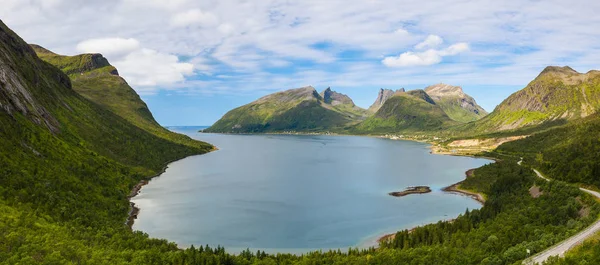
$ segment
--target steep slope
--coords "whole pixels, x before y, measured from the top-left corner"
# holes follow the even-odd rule
[[[422,90],[412,90],[405,92],[396,92],[393,96],[386,100],[375,114],[359,124],[353,129],[358,133],[386,133],[413,132],[434,131],[456,124],[456,122],[450,119],[428,94]]]
[[[465,123],[481,119],[483,117],[488,114],[483,108],[479,106],[473,98],[465,93],[464,92],[461,87],[442,84],[437,84],[425,88],[425,92],[439,105],[450,118],[456,121]]]
[[[328,87],[319,94],[322,99],[323,97],[323,106],[330,109],[334,110],[348,116],[351,119],[363,120],[369,115],[368,111],[359,107],[355,105],[352,99],[348,96],[344,94],[333,91]]]
[[[39,59],[34,51],[6,26],[0,22],[0,114],[0,199],[15,205],[24,204],[60,220],[92,225],[102,222],[119,222],[125,219],[129,205],[126,198],[132,186],[143,177],[158,172],[168,161],[209,151],[212,147],[205,143],[201,149],[179,145],[148,133],[102,107],[82,97],[72,90],[69,78],[57,68]]]
[[[148,237],[130,233],[124,224],[129,208],[127,197],[132,187],[142,179],[160,172],[167,162],[195,154],[209,152],[212,147],[206,143],[199,148],[174,143],[158,137],[134,125],[100,105],[92,102],[81,96],[73,90],[68,76],[55,67],[39,59],[34,50],[0,21],[0,125],[0,210],[0,260],[6,264],[81,263],[83,258],[91,261],[83,263],[105,263],[91,256],[90,246],[96,244],[109,245],[96,235],[102,234],[114,238],[137,238],[141,240]],[[81,249],[69,254],[64,247],[66,242],[73,249]],[[158,245],[153,246],[150,240],[147,249],[159,249]],[[131,250],[135,246],[122,246]],[[77,251],[83,251],[89,254],[83,255]],[[171,248],[163,244],[160,248]]]
[[[403,88],[400,89],[395,91],[389,89],[385,89],[381,88],[375,101],[367,110],[373,113],[377,112],[382,105],[391,97],[396,93],[399,92],[405,92],[405,89]]]
[[[245,133],[268,132],[296,131],[321,131],[343,126],[353,121],[351,115],[344,114],[336,110],[332,104],[325,103],[323,99],[313,87],[309,86],[275,93],[265,96],[253,102],[230,111],[204,132]],[[335,102],[331,97],[330,102]]]
[[[548,66],[538,76],[523,89],[513,94],[496,107],[492,113],[478,121],[461,129],[465,131],[486,132],[512,130],[528,126],[537,126],[549,122],[554,122],[562,120],[568,121],[582,118],[597,112],[600,108],[600,71],[590,71],[584,74],[577,72],[568,66],[562,67]]]
[[[204,144],[198,141],[194,141],[189,137],[171,132],[158,124],[147,106],[138,95],[118,73],[117,69],[110,64],[107,59],[100,54],[84,54],[73,56],[65,56],[56,54],[38,45],[30,45],[41,59],[57,67],[69,76],[74,90],[84,97],[96,103],[101,105],[137,126],[158,136],[165,139],[198,148],[203,148]]]

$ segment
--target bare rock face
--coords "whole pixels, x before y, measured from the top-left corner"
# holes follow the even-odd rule
[[[354,107],[354,103],[351,98],[344,94],[333,91],[332,91],[330,87],[328,87],[328,88],[321,92],[320,95],[325,103],[330,104],[334,106],[342,104],[349,104]]]
[[[406,92],[404,88],[399,89],[395,91],[389,89],[385,89],[381,88],[378,94],[378,96],[374,103],[370,106],[368,110],[373,113],[377,112],[385,102],[386,101],[396,93]]]
[[[441,99],[443,97],[466,97],[467,95],[465,94],[460,86],[454,86],[440,83],[440,84],[433,85],[426,88],[425,89],[426,93],[430,96],[435,100],[437,99]]]
[[[479,106],[473,98],[465,93],[460,86],[454,86],[440,83],[440,84],[433,85],[425,88],[425,92],[437,103],[441,105],[445,112],[454,120],[462,122],[468,122],[480,119],[481,118],[488,114],[483,108]]]
[[[3,24],[0,21],[0,65],[0,111],[3,111],[12,116],[16,113],[20,113],[37,124],[44,125],[52,132],[58,132],[58,122],[42,104],[36,100],[35,91],[39,91],[45,89],[46,84],[49,80],[44,79],[41,73],[53,73],[48,75],[58,83],[70,89],[70,82],[67,76],[58,71],[49,70],[47,66],[39,63],[36,55],[32,48],[27,45],[23,45],[24,41],[19,38]],[[22,73],[33,75],[27,81]]]

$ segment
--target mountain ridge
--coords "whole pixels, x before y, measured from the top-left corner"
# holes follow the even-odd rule
[[[354,117],[352,113],[352,109],[341,109],[340,107],[350,105],[340,103],[335,106],[325,102],[324,98],[312,86],[308,86],[274,93],[262,97],[252,102],[229,111],[220,119],[210,127],[203,131],[208,132],[243,133],[297,131],[311,131],[328,130],[333,128],[345,126],[353,121]],[[342,94],[334,94],[326,90],[321,94],[337,97]],[[354,107],[353,102],[350,108]]]
[[[133,124],[162,138],[178,143],[197,148],[204,148],[204,144],[194,140],[184,135],[174,133],[161,126],[156,120],[146,104],[124,78],[119,75],[118,71],[102,54],[96,53],[90,53],[71,56],[60,55],[49,50],[37,44],[28,45],[33,49],[39,58],[56,67],[66,74],[71,82],[71,86],[74,91],[85,98],[103,106],[114,113],[127,120]]]
[[[424,91],[436,101],[448,115],[453,120],[466,123],[478,120],[487,115],[487,111],[477,104],[474,98],[466,94],[460,86],[454,86],[441,83],[426,87]]]
[[[462,128],[463,131],[491,132],[513,130],[525,127],[538,126],[545,123],[563,120],[568,121],[584,118],[597,112],[600,108],[600,71],[591,70],[586,73],[580,73],[569,67],[548,66],[542,70],[538,76],[522,89],[512,94],[499,104],[492,113],[478,121]]]

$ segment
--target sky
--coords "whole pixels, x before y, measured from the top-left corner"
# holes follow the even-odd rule
[[[358,106],[366,108],[376,99],[379,88],[400,89],[419,89],[439,82],[460,86],[489,112],[509,95],[525,86],[548,65],[570,66],[581,73],[600,68],[600,1],[590,0],[504,0],[434,0],[424,1],[364,0],[304,0],[300,1],[196,0],[0,0],[0,19],[28,42],[38,44],[59,54],[102,53],[146,102],[161,125],[211,125],[230,109],[243,105],[269,93],[310,85],[320,91],[328,87],[350,96]]]

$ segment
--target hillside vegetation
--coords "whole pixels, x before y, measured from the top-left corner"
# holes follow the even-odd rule
[[[380,134],[402,132],[412,132],[435,131],[458,123],[449,118],[439,106],[422,90],[414,90],[406,92],[398,92],[384,102],[375,114],[349,130],[354,133]]]
[[[597,112],[600,108],[600,71],[590,71],[584,74],[577,72],[568,66],[562,67],[548,66],[538,76],[523,89],[514,93],[496,107],[494,111],[480,120],[460,127],[458,131],[474,133],[486,133],[523,128],[529,126],[539,126],[545,123],[561,121],[570,121],[586,117]]]
[[[61,69],[64,73],[68,75],[71,81],[73,90],[85,98],[104,107],[142,129],[167,140],[197,148],[204,149],[209,148],[208,144],[193,140],[187,136],[171,132],[158,124],[147,106],[138,95],[118,73],[117,69],[110,64],[107,59],[100,54],[84,54],[73,56],[65,56],[56,54],[38,45],[30,45],[41,59]]]
[[[360,109],[353,104],[351,100],[344,95],[334,92],[328,89],[323,92],[326,100],[312,87],[302,87],[268,95],[253,102],[230,111],[204,132],[245,133],[275,132],[294,131],[311,131],[315,132],[331,130],[349,124],[362,115]]]
[[[0,139],[0,263],[9,264],[322,264],[514,264],[525,258],[527,249],[535,253],[575,233],[597,219],[600,209],[597,202],[573,186],[557,181],[547,182],[535,177],[530,169],[518,165],[510,156],[524,151],[506,149],[505,153],[496,153],[504,160],[475,170],[473,176],[462,183],[463,187],[484,193],[488,199],[480,210],[469,210],[452,221],[444,221],[397,233],[393,240],[382,243],[379,249],[315,252],[298,255],[243,251],[235,256],[219,246],[190,247],[184,250],[165,240],[151,239],[143,232],[133,232],[124,224],[129,206],[127,199],[132,187],[139,181],[159,172],[168,161],[212,150],[209,144],[181,144],[157,135],[133,120],[144,119],[143,114],[130,121],[119,109],[92,96],[82,96],[71,86],[72,70],[88,67],[62,67],[63,71],[39,59],[32,48],[0,21]],[[274,102],[296,102],[285,107],[288,113],[272,117],[289,123],[298,113],[324,118],[322,114],[338,116],[340,112],[323,107],[314,89],[297,93],[277,95],[287,99]],[[408,113],[414,108],[435,118],[451,121],[443,111],[429,100],[426,92],[416,91],[391,97],[377,113],[391,113],[388,119],[399,121],[386,105],[394,107],[401,113]],[[578,141],[557,144],[548,136],[547,145],[549,149],[575,147]],[[567,133],[580,127],[582,134],[596,129],[583,123],[563,128]],[[415,115],[410,126],[429,126],[424,117]],[[271,104],[257,104],[253,110],[269,112]],[[528,190],[537,186],[542,193],[533,197]],[[554,159],[552,163],[559,167],[565,160]],[[583,144],[594,139],[582,137]],[[299,107],[315,109],[307,112]]]
[[[507,155],[515,157],[519,156],[523,157],[525,162],[532,165],[557,179],[570,182],[589,184],[600,188],[600,116],[596,114],[582,119],[557,128],[534,134],[524,139],[512,142],[505,143],[497,148],[496,152],[503,155]]]

